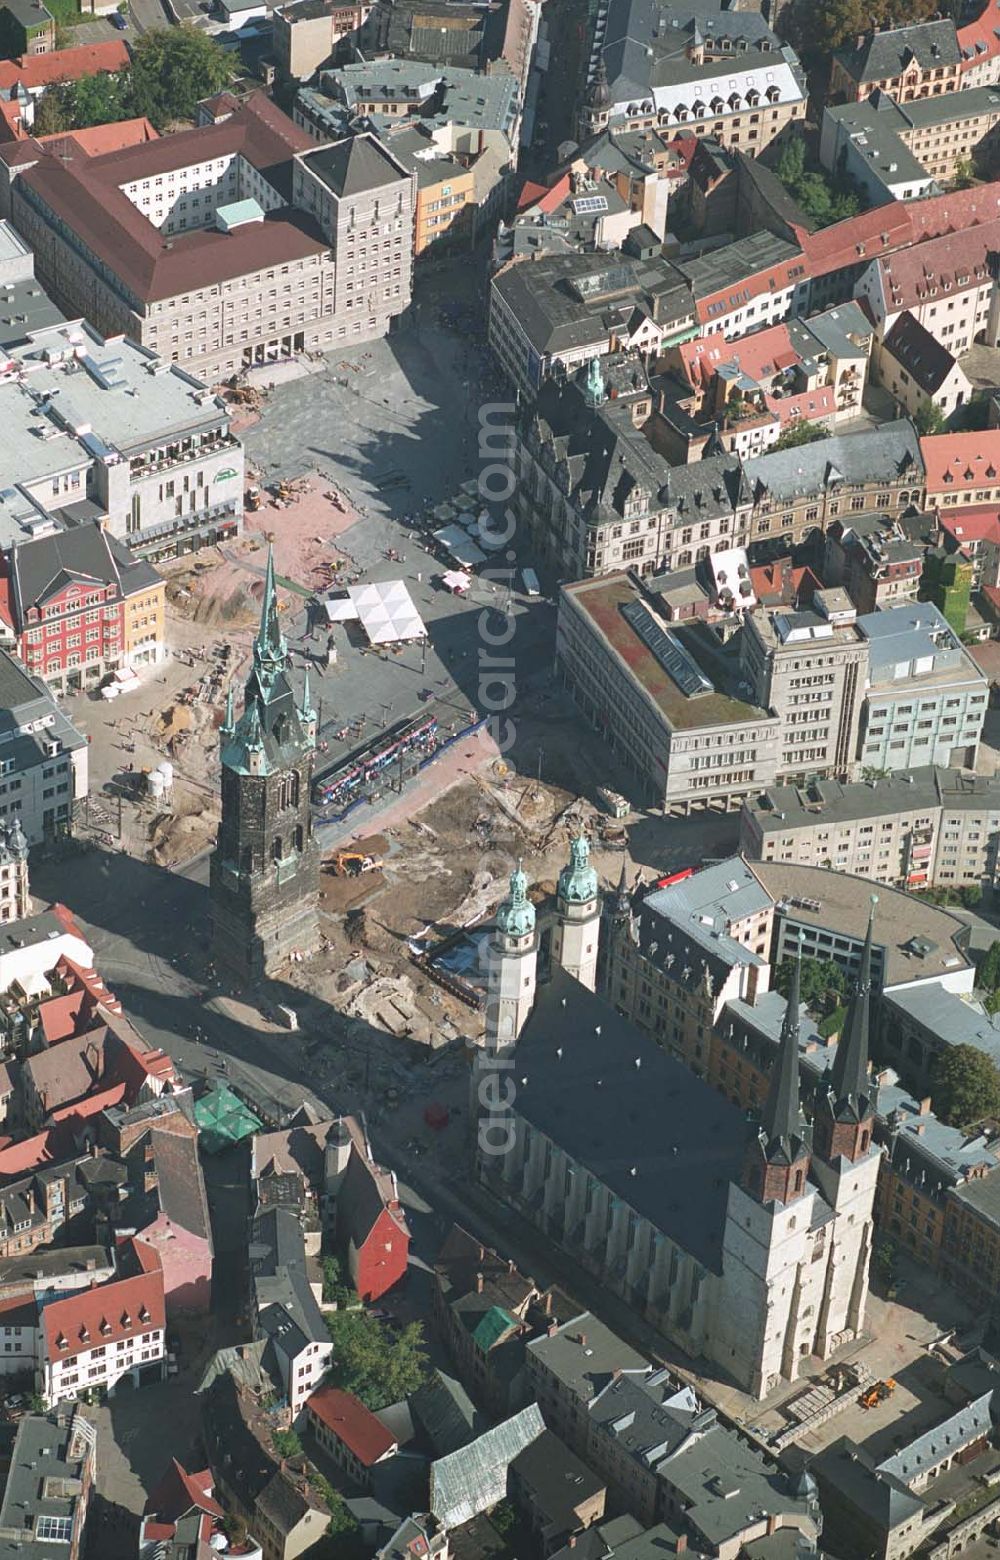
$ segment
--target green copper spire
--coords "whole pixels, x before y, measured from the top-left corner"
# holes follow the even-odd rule
[[[231,682],[227,690],[225,712],[222,727],[222,733],[227,735],[232,733],[234,726],[234,696]]]
[[[509,892],[508,896],[497,910],[496,923],[499,930],[509,936],[518,938],[530,935],[535,929],[535,910],[527,895],[528,881],[520,860],[517,869],[511,874]]]
[[[570,863],[560,871],[558,883],[558,898],[569,903],[585,903],[596,899],[598,891],[597,873],[589,864],[589,841],[582,832],[570,844]]]
[[[281,632],[278,610],[278,603],[272,546],[269,546],[260,626],[254,645],[254,662],[260,668],[275,672],[283,666],[287,657],[287,647]]]
[[[595,407],[600,406],[604,399],[605,387],[599,359],[595,358],[590,360],[587,371],[586,388],[586,394],[589,404]]]

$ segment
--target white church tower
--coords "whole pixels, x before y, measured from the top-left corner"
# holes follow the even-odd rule
[[[535,910],[527,895],[527,878],[520,863],[511,875],[508,896],[497,909],[495,929],[489,940],[486,958],[487,986],[484,1047],[489,1054],[501,1054],[513,1048],[531,1012],[535,1000],[538,949]]]
[[[581,834],[572,841],[569,864],[561,871],[558,882],[556,916],[552,937],[552,960],[591,991],[596,991],[600,919],[597,874],[589,862],[589,846],[586,836]]]

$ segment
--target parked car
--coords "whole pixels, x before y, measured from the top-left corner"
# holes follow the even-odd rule
[[[128,20],[126,15],[120,12],[116,11],[111,14],[110,20],[113,26],[119,30],[125,30],[128,26]]]

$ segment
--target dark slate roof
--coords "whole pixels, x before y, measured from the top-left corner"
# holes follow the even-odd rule
[[[170,1221],[195,1236],[211,1244],[211,1230],[206,1196],[196,1138],[155,1129],[151,1134],[160,1208]]]
[[[822,1498],[829,1491],[836,1492],[836,1501],[829,1502],[833,1510],[843,1501],[889,1532],[924,1511],[925,1504],[919,1495],[912,1493],[895,1475],[879,1472],[866,1452],[847,1437],[842,1437],[821,1452],[810,1464],[810,1470],[816,1478]]]
[[[763,17],[756,11],[724,10],[711,0],[692,0],[687,6],[664,8],[659,0],[611,0],[605,25],[603,56],[614,101],[644,93],[652,82],[662,82],[685,63],[684,52],[696,27],[706,40],[729,38],[744,51],[748,46],[757,48],[774,42],[774,36]]]
[[[855,81],[862,83],[894,78],[900,74],[914,57],[923,71],[960,63],[960,54],[954,20],[949,19],[922,23],[868,34],[860,48],[837,50],[836,58]]]
[[[106,534],[97,524],[70,529],[16,544],[12,549],[11,572],[18,620],[21,624],[29,607],[43,603],[54,593],[74,581],[121,585],[119,571]]]
[[[339,198],[351,198],[405,179],[405,172],[371,134],[365,133],[347,138],[306,155],[303,160],[311,171]]]
[[[885,338],[884,349],[902,366],[925,393],[932,395],[940,389],[957,362],[948,349],[935,338],[907,309],[898,317]]]
[[[744,494],[740,457],[730,454],[707,457],[689,465],[673,466],[656,451],[634,424],[627,403],[610,399],[595,409],[589,402],[582,386],[575,381],[557,382],[551,379],[544,384],[535,403],[533,437],[541,445],[550,445],[557,467],[565,461],[568,480],[568,497],[577,509],[600,520],[623,516],[627,499],[638,487],[648,495],[650,510],[672,510],[676,515],[700,522],[729,515]]]
[[[607,339],[609,315],[627,321],[636,306],[660,323],[691,318],[694,306],[690,286],[680,270],[660,254],[645,261],[618,253],[552,255],[508,266],[493,279],[492,286],[508,305],[527,337],[540,353],[560,351],[598,339]]]
[[[570,1531],[576,1526],[575,1513],[581,1504],[599,1494],[606,1486],[605,1481],[595,1473],[551,1430],[546,1430],[516,1456],[510,1466],[510,1473],[530,1491],[534,1508],[559,1531]]]
[[[785,502],[843,484],[891,483],[905,479],[917,484],[923,480],[924,467],[918,438],[912,424],[901,418],[868,431],[832,436],[807,445],[769,452],[746,461],[744,469],[751,486],[767,492],[778,502]]]
[[[720,1270],[722,1236],[730,1182],[738,1177],[749,1127],[742,1113],[603,1001],[560,969],[542,986],[516,1050],[516,1112],[561,1147],[617,1197],[707,1267]]]
[[[441,1371],[435,1371],[433,1376],[408,1399],[412,1419],[427,1439],[433,1456],[440,1457],[467,1445],[487,1428],[488,1422],[478,1411],[459,1382]]]

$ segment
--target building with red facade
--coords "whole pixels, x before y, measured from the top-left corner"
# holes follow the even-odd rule
[[[7,565],[9,625],[26,668],[62,691],[92,684],[130,659],[159,659],[155,636],[148,652],[137,656],[131,642],[129,604],[135,597],[152,602],[148,611],[157,616],[157,598],[162,612],[163,582],[149,564],[134,560],[126,548],[97,524],[88,524],[13,544]]]

